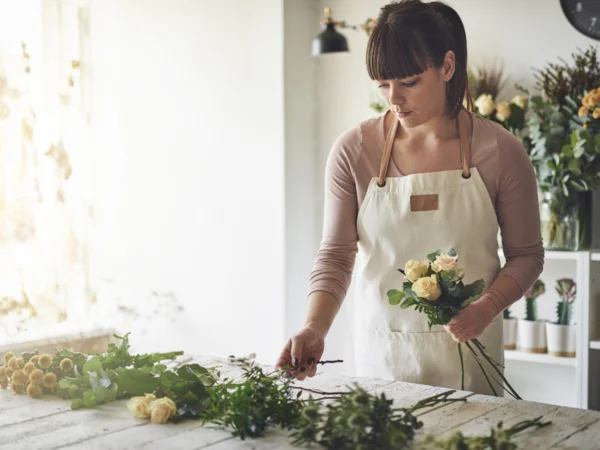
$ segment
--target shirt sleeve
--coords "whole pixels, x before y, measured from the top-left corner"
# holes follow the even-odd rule
[[[497,181],[496,211],[502,238],[502,245],[506,263],[488,291],[490,300],[494,303],[499,312],[508,307],[521,298],[524,292],[535,282],[542,272],[544,263],[544,251],[541,234],[540,218],[537,183],[533,167],[525,150],[516,137],[499,126],[497,138],[499,157],[499,163]]]
[[[325,174],[324,213],[322,239],[309,280],[309,294],[318,291],[323,291],[331,294],[341,306],[350,284],[356,256],[358,239],[356,226],[357,220],[358,204],[356,182],[354,174],[353,165],[360,151],[361,141],[360,130],[353,129],[344,133],[334,144],[327,159]]]

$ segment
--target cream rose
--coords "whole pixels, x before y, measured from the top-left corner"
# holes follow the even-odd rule
[[[448,271],[457,268],[457,256],[450,256],[446,254],[436,255],[435,263],[440,270]]]
[[[515,104],[521,108],[526,109],[528,105],[528,97],[524,95],[516,95],[511,101],[511,103]]]
[[[167,397],[163,397],[152,402],[150,405],[151,422],[157,424],[163,424],[167,422],[170,417],[174,415],[177,410],[175,402],[171,399]]]
[[[424,276],[427,271],[427,265],[415,260],[410,259],[406,264],[404,269],[406,277],[412,282],[414,282],[420,278],[420,277]]]
[[[481,94],[474,104],[481,115],[487,116],[493,113],[495,106],[494,102],[490,94]]]
[[[511,115],[511,111],[510,106],[508,102],[501,102],[497,104],[496,105],[496,118],[501,121],[504,121],[508,119]]]
[[[437,278],[435,274],[428,277],[419,278],[412,286],[412,290],[418,297],[426,299],[430,301],[434,301],[438,299],[441,295],[441,290]]]
[[[155,395],[151,394],[147,394],[144,396],[132,397],[127,404],[127,408],[130,414],[135,417],[145,419],[150,418],[150,404],[156,399]]]

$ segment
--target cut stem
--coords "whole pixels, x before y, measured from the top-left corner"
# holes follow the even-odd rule
[[[464,390],[464,381],[465,377],[464,370],[464,363],[463,356],[462,347],[461,343],[458,343],[458,350],[461,366],[461,390],[465,391]]]
[[[490,380],[488,375],[485,369],[479,360],[474,350],[470,345],[469,342],[465,342],[465,344],[472,354],[480,368],[488,384],[492,391],[495,396],[499,396],[498,395]]]
[[[485,352],[485,348],[478,339],[474,339],[473,342],[479,349],[484,358],[488,361],[492,367],[498,374],[502,380],[502,385],[504,389],[504,383],[508,388],[509,392],[514,398],[518,400],[523,400],[518,394],[514,388],[513,388],[505,377],[503,373],[499,370],[498,366],[503,367],[495,361]]]

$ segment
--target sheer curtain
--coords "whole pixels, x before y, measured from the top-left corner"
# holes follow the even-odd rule
[[[26,332],[31,335],[45,328],[67,323],[82,323],[96,299],[90,268],[91,256],[90,234],[93,217],[93,158],[89,143],[89,103],[88,6],[86,2],[71,0],[0,0],[0,339],[14,340]]]

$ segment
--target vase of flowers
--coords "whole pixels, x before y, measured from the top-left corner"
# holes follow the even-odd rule
[[[559,300],[557,304],[557,320],[553,323],[547,322],[548,353],[555,356],[564,357],[575,357],[576,353],[576,339],[575,326],[571,323],[572,311],[572,305],[576,296],[576,283],[571,278],[563,278],[556,281],[556,290],[559,296]]]
[[[523,141],[535,170],[539,188],[543,195],[540,214],[545,248],[553,250],[583,250],[591,248],[592,218],[592,191],[600,187],[600,61],[595,47],[572,54],[572,62],[564,60],[557,64],[551,63],[541,70],[536,71],[536,86],[543,94],[530,97],[530,114],[527,120],[527,138]]]
[[[504,348],[506,350],[516,350],[517,332],[517,318],[512,317],[509,307],[503,311],[503,326]]]
[[[518,321],[518,347],[520,351],[531,353],[547,353],[546,332],[545,321],[538,320],[537,309],[537,298],[541,295],[545,293],[545,285],[540,278],[524,293],[526,304],[526,314],[525,318]]]

